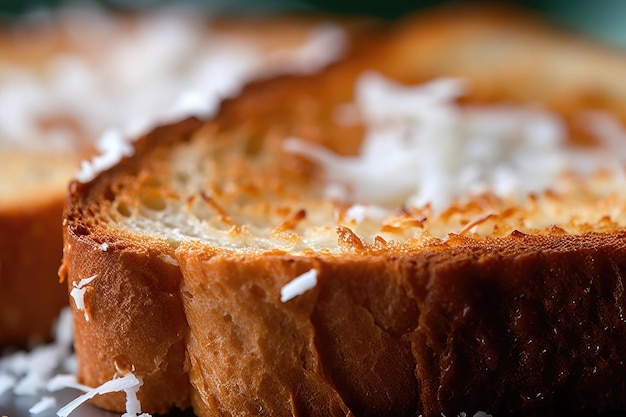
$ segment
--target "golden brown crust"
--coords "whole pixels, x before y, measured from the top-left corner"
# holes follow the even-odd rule
[[[452,414],[467,410],[544,415],[559,409],[579,411],[620,409],[625,393],[622,385],[610,383],[624,373],[626,331],[620,318],[626,303],[623,288],[626,268],[625,234],[532,236],[517,233],[507,238],[483,241],[459,237],[445,245],[411,253],[358,254],[335,257],[295,257],[287,254],[227,256],[183,246],[176,252],[181,271],[147,253],[113,244],[103,253],[91,242],[73,243],[67,259],[83,259],[84,269],[67,271],[73,276],[89,276],[96,271],[101,273],[85,296],[91,323],[83,322],[83,312],[74,312],[79,329],[77,341],[82,381],[92,383],[109,379],[115,371],[114,357],[143,377],[149,391],[140,391],[143,409],[158,413],[168,409],[172,396],[186,395],[181,370],[190,372],[191,400],[197,415],[229,414],[242,415],[262,410],[266,415],[374,415]],[[166,357],[170,367],[150,376],[159,342],[174,334],[184,334],[189,363],[170,351]],[[319,272],[316,288],[297,298],[281,304],[280,290],[290,279],[313,268]],[[97,404],[122,411],[123,398],[104,397]],[[149,306],[128,304],[130,300],[151,301]],[[175,379],[168,372],[180,376],[177,384],[169,383]],[[173,288],[163,291],[164,280]],[[163,294],[177,301],[164,302]]]
[[[248,415],[252,414],[284,416],[299,415],[349,415],[349,409],[338,392],[333,381],[327,377],[317,340],[315,329],[310,319],[311,309],[292,309],[279,303],[275,296],[279,291],[276,285],[313,267],[315,260],[274,259],[270,257],[244,256],[231,259],[183,250],[179,252],[183,274],[186,278],[181,289],[189,330],[187,345],[190,358],[190,378],[192,386],[192,401],[195,412],[201,415]]]
[[[96,184],[81,184],[75,181],[68,198],[64,232],[64,259],[60,274],[67,278],[69,290],[80,285],[81,280],[95,276],[84,294],[85,310],[74,309],[74,322],[78,330],[75,334],[75,347],[77,358],[81,364],[79,376],[81,382],[89,386],[95,386],[132,370],[143,378],[144,386],[138,396],[144,412],[165,413],[173,407],[184,409],[189,406],[189,389],[185,340],[187,328],[179,288],[182,278],[178,267],[171,261],[173,253],[165,242],[127,240],[124,235],[113,234],[75,216],[82,212],[94,214],[89,202],[93,191],[104,197],[113,192],[104,181],[104,189]],[[196,119],[190,119],[175,125],[157,129],[141,142],[136,155],[147,153],[153,148],[153,141],[182,141],[200,125]],[[122,393],[94,398],[94,403],[105,408],[123,411],[125,400]],[[134,171],[138,167],[137,156],[123,161],[118,169]]]
[[[180,251],[185,307],[190,326],[190,351],[198,356],[192,362],[191,375],[204,371],[194,385],[226,391],[204,392],[194,398],[217,403],[220,410],[243,409],[241,397],[255,398],[258,409],[267,408],[268,415],[290,415],[291,409],[303,409],[314,415],[328,415],[321,401],[308,410],[310,394],[299,391],[301,380],[282,379],[279,390],[265,379],[296,374],[311,361],[306,354],[315,356],[316,372],[355,415],[453,415],[463,411],[488,410],[498,415],[519,412],[525,415],[549,412],[559,407],[580,411],[587,407],[600,410],[622,407],[624,389],[606,382],[624,371],[624,353],[619,349],[626,335],[619,317],[626,302],[623,291],[624,234],[546,237],[512,235],[508,238],[481,242],[463,239],[444,248],[425,250],[411,255],[345,256],[338,258],[295,258],[289,255],[260,257],[235,257]],[[318,286],[303,296],[285,303],[279,302],[280,287],[296,275],[312,268],[318,271]],[[288,345],[302,337],[310,340],[308,350]],[[238,387],[237,395],[228,395],[229,387]],[[292,362],[288,359],[291,354],[305,355]],[[597,362],[598,349],[603,349],[601,362]],[[194,337],[206,342],[198,346]],[[564,348],[573,356],[564,357]]]
[[[159,247],[143,248],[136,245],[129,247],[127,242],[116,242],[116,237],[108,238],[109,246],[105,252],[88,236],[74,235],[65,248],[66,258],[73,261],[64,263],[64,272],[69,278],[69,289],[79,285],[81,279],[96,276],[84,293],[85,311],[74,310],[74,321],[81,330],[76,333],[75,344],[77,359],[81,363],[80,381],[89,386],[95,386],[132,370],[142,377],[146,388],[141,390],[139,397],[145,412],[163,413],[174,407],[184,409],[189,406],[188,381],[186,370],[186,354],[184,341],[187,325],[183,314],[179,291],[181,277],[179,269],[162,258],[163,248]],[[123,394],[97,397],[94,403],[106,408],[119,408],[125,401]]]

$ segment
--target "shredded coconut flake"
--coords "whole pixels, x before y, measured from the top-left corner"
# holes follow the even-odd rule
[[[380,207],[375,206],[358,204],[353,204],[347,211],[345,220],[349,222],[354,221],[357,225],[361,223],[367,219],[370,219],[377,222],[381,222],[388,214],[388,210]]]
[[[172,120],[181,119],[189,115],[195,115],[199,117],[207,118],[215,114],[219,106],[218,98],[215,96],[208,95],[199,91],[187,91],[182,93],[168,113],[168,117],[172,119]]]
[[[78,181],[85,183],[91,181],[99,173],[113,166],[117,163],[124,157],[132,156],[134,150],[129,139],[124,137],[120,132],[114,129],[109,129],[103,133],[98,142],[97,147],[100,152],[89,161],[82,161],[80,170],[75,173],[75,176]]]
[[[56,407],[57,403],[55,398],[51,396],[44,396],[28,410],[30,414],[35,415]]]
[[[19,373],[23,375],[16,384],[13,390],[16,395],[36,395],[43,390],[48,379],[53,375],[63,358],[70,353],[66,347],[53,344],[48,345],[42,345],[35,348],[24,357],[24,368]]]
[[[46,389],[50,392],[54,392],[59,391],[66,388],[70,388],[79,390],[84,392],[88,392],[92,390],[92,388],[82,384],[78,383],[75,374],[57,374],[49,380],[46,384]]]
[[[29,351],[20,351],[0,357],[0,394],[12,389],[13,393],[18,396],[34,396],[39,395],[45,390],[48,380],[57,372],[62,370],[67,372],[64,366],[73,355],[71,354],[73,335],[69,308],[64,308],[55,326],[55,339],[53,343],[37,346]]]
[[[74,283],[70,295],[73,299],[76,307],[79,311],[83,311],[84,315],[85,321],[89,321],[90,317],[86,309],[85,310],[84,296],[87,290],[86,286],[92,282],[93,280],[97,278],[97,275],[93,275],[93,276],[80,280],[78,284]]]
[[[281,288],[281,302],[285,302],[295,297],[303,294],[317,285],[317,270],[312,269],[296,277],[288,283]]]
[[[4,394],[6,392],[10,391],[13,386],[14,386],[17,378],[7,373],[0,373],[0,396]]]
[[[285,140],[285,151],[302,155],[320,164],[324,170],[327,182],[327,197],[347,202],[395,207],[402,205],[419,208],[428,205],[437,213],[454,203],[488,191],[502,198],[519,201],[531,193],[539,193],[554,187],[565,170],[582,173],[607,166],[609,160],[626,159],[626,148],[619,138],[626,136],[614,121],[596,116],[590,119],[599,135],[613,140],[605,139],[608,150],[600,157],[596,154],[567,146],[565,124],[559,117],[536,108],[499,105],[487,106],[459,106],[455,100],[464,94],[465,86],[459,79],[440,79],[421,85],[408,87],[391,81],[376,73],[366,72],[359,78],[356,88],[356,106],[367,129],[358,156],[343,157],[317,145],[295,138]],[[357,210],[357,220],[361,217]]]
[[[604,112],[595,111],[597,112],[588,112],[582,115],[581,118],[583,123],[594,137],[600,141],[605,148],[610,150],[611,154],[611,158],[604,158],[604,167],[611,170],[615,173],[625,174],[623,168],[626,164],[626,146],[623,145],[626,143],[626,131],[615,115]],[[594,169],[595,165],[587,166],[580,167],[584,170],[590,171]],[[584,159],[578,162],[584,164]]]

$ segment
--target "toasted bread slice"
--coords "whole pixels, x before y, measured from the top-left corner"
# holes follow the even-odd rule
[[[62,211],[67,184],[79,169],[81,161],[95,155],[99,137],[112,128],[126,135],[131,130],[144,130],[165,119],[179,115],[212,112],[212,103],[219,97],[235,93],[245,80],[277,73],[310,71],[335,59],[341,52],[346,37],[337,20],[332,22],[324,17],[284,16],[268,18],[230,19],[161,11],[134,16],[106,14],[95,10],[67,10],[5,26],[0,33],[0,48],[3,58],[0,66],[0,234],[0,345],[31,343],[49,338],[53,323],[62,307],[67,305],[67,291],[56,279],[62,255]],[[107,142],[111,134],[101,137]]]
[[[68,180],[78,165],[77,157],[70,154],[53,155],[32,151],[24,152],[3,150],[0,156],[0,250],[0,344],[34,342],[46,340],[50,337],[52,325],[62,307],[67,305],[67,291],[60,286],[55,276],[62,254],[62,230],[60,226],[63,208],[63,195]]]
[[[64,259],[61,273],[72,293],[80,381],[93,387],[130,371],[143,380],[138,396],[144,412],[161,413],[191,405],[196,415],[454,415],[458,413],[532,414],[624,408],[626,355],[620,347],[626,340],[624,282],[626,264],[623,171],[609,169],[609,147],[578,139],[572,127],[577,113],[598,108],[623,116],[624,97],[588,102],[587,93],[599,93],[624,63],[623,56],[580,43],[515,14],[495,11],[453,14],[446,10],[407,19],[365,52],[360,50],[317,75],[279,78],[249,85],[239,97],[224,102],[218,114],[208,120],[189,119],[160,127],[135,142],[133,154],[87,183],[72,182],[64,216]],[[501,103],[542,106],[570,120],[570,129],[523,110],[502,136],[513,137],[511,149],[500,147],[508,139],[484,132],[510,125],[483,105]],[[500,149],[479,176],[482,187],[456,187],[467,178],[460,157],[484,158],[494,147]],[[457,97],[456,81],[446,80],[411,90],[363,73],[372,70],[405,85],[444,75],[463,76],[469,87],[463,98]],[[559,77],[552,63],[575,54],[583,64],[576,77]],[[490,170],[515,165],[515,176],[539,172],[536,189],[522,180],[507,182]],[[124,396],[113,394],[93,399],[101,407],[123,411]],[[474,145],[462,148],[473,136],[476,111],[488,116]],[[510,74],[522,68],[506,66],[512,58],[530,60],[520,83]],[[425,145],[416,152],[406,144],[424,136]],[[562,128],[572,134],[559,143],[554,135]],[[540,89],[547,81],[563,83],[557,89]],[[436,180],[436,194],[420,193]],[[474,70],[481,53],[490,63]],[[441,177],[435,169],[443,168],[455,174]],[[568,162],[552,170],[552,160]]]

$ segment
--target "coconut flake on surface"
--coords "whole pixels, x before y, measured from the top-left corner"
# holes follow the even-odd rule
[[[114,392],[125,392],[127,396],[126,403],[126,412],[122,417],[136,416],[141,413],[140,403],[135,395],[143,383],[141,379],[130,372],[119,378],[115,378],[106,382],[101,385],[78,397],[60,409],[56,414],[60,417],[66,417],[80,406],[96,396]],[[140,414],[143,416],[148,416],[148,414]]]
[[[30,414],[35,415],[56,407],[56,399],[45,392],[53,393],[68,388],[80,390],[85,393],[72,401],[58,411],[57,416],[66,417],[82,404],[97,395],[123,391],[126,395],[126,412],[122,417],[151,417],[146,413],[141,413],[141,408],[137,393],[142,384],[142,379],[131,373],[127,373],[122,377],[111,380],[96,388],[89,387],[79,383],[74,374],[62,373],[69,371],[62,366],[67,357],[71,356],[72,333],[71,326],[71,313],[67,307],[58,321],[55,333],[55,339],[53,343],[38,346],[29,352],[20,351],[0,358],[0,396],[3,392],[10,391],[13,387],[13,393],[18,396],[39,397],[39,401],[29,409]]]
[[[26,367],[20,370],[23,375],[17,381],[12,391],[17,395],[36,395],[46,388],[45,386],[50,377],[56,372],[59,365],[64,357],[69,354],[69,350],[53,343],[48,345],[40,345],[31,350],[23,363]]]
[[[15,384],[16,380],[16,377],[8,373],[4,373],[0,370],[0,396],[1,396],[6,392],[10,391]]]
[[[357,81],[355,105],[367,129],[358,156],[340,156],[328,149],[297,138],[288,138],[284,143],[285,150],[308,158],[322,166],[327,186],[326,196],[344,202],[392,207],[405,206],[421,208],[428,205],[436,212],[441,212],[455,202],[461,202],[485,192],[491,192],[499,197],[517,202],[533,193],[539,193],[556,186],[564,172],[569,170],[582,174],[604,167],[608,161],[626,155],[626,147],[618,140],[613,140],[601,156],[566,145],[566,127],[560,117],[537,108],[508,105],[461,106],[455,101],[464,94],[466,87],[460,79],[439,79],[417,86],[401,85],[374,72],[364,72]],[[615,127],[605,121],[596,130],[605,130],[605,136],[615,136]]]
[[[35,404],[29,408],[29,414],[36,415],[53,408],[57,406],[56,398],[49,396],[44,396]]]
[[[184,118],[190,115],[194,115],[203,118],[208,118],[214,115],[217,111],[219,107],[219,99],[215,96],[207,95],[197,91],[186,91],[181,94],[167,114],[167,117],[173,121]]]
[[[75,374],[57,374],[48,380],[46,384],[46,390],[50,392],[54,392],[59,391],[66,388],[70,388],[79,390],[85,392],[89,392],[94,388],[78,383]]]
[[[63,369],[68,358],[72,356],[73,330],[69,308],[64,308],[61,313],[55,327],[54,341],[50,344],[40,345],[35,347],[29,351],[19,351],[0,357],[0,390],[7,390],[6,383],[11,382],[10,388],[16,396],[36,396],[45,391],[47,383],[52,376]]]
[[[299,296],[312,289],[317,285],[317,276],[318,274],[316,269],[312,269],[296,277],[281,288],[281,302],[285,302],[290,300],[295,297]]]
[[[376,222],[381,222],[389,213],[389,211],[383,208],[377,206],[357,204],[353,204],[353,205],[349,207],[345,214],[345,220],[348,222],[355,222],[357,225],[368,219],[372,220]]]
[[[85,312],[84,313],[85,322],[91,320],[88,313],[85,308],[84,297],[88,286],[93,280],[97,278],[97,274],[90,277],[82,279],[77,284],[73,282],[73,287],[71,291],[70,290],[70,295],[74,301],[77,310]]]

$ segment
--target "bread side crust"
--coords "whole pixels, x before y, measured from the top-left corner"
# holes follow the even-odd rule
[[[177,251],[183,273],[183,301],[190,328],[188,340],[193,409],[200,415],[259,413],[263,415],[346,415],[345,405],[355,415],[447,415],[484,410],[497,415],[550,413],[565,409],[575,411],[621,409],[625,404],[626,386],[617,383],[625,370],[626,353],[620,348],[626,340],[624,279],[626,267],[626,233],[548,236],[515,235],[484,241],[460,238],[445,245],[406,253],[366,253],[336,257],[295,257],[282,253],[231,256],[206,249],[181,248]],[[290,280],[312,268],[318,272],[318,285],[303,295],[282,303],[279,290]]]
[[[61,223],[63,207],[63,200],[59,194],[59,198],[53,198],[48,201],[36,202],[23,207],[0,210],[0,345],[13,343],[22,344],[29,340],[33,342],[50,340],[53,322],[67,302],[67,292],[65,286],[59,284],[56,272],[62,259],[62,230]]]
[[[189,405],[189,389],[185,343],[186,323],[179,288],[182,278],[180,271],[172,257],[173,249],[166,241],[153,238],[137,239],[107,230],[102,219],[92,217],[106,202],[106,196],[112,192],[108,181],[95,181],[90,184],[82,184],[75,181],[71,184],[64,212],[64,238],[63,261],[60,271],[61,277],[67,280],[68,292],[81,285],[83,279],[97,276],[86,287],[83,310],[78,308],[75,300],[70,302],[75,326],[75,351],[79,365],[78,378],[82,383],[94,387],[130,371],[143,379],[143,386],[138,395],[144,412],[159,414],[175,408],[186,409]],[[195,119],[188,119],[180,123],[157,129],[139,141],[136,154],[122,161],[116,170],[134,170],[140,159],[146,157],[156,141],[163,143],[185,140],[201,123]],[[122,392],[93,398],[93,403],[101,407],[119,412],[125,411],[125,398]],[[101,197],[95,207],[90,199],[94,193]]]
[[[189,405],[188,383],[184,337],[187,326],[178,289],[181,279],[180,270],[161,256],[167,250],[154,242],[146,247],[137,243],[131,244],[112,236],[106,238],[110,245],[105,251],[89,237],[72,234],[66,239],[63,272],[67,276],[70,290],[81,285],[82,279],[96,276],[87,286],[83,297],[85,309],[78,309],[75,301],[71,303],[76,330],[74,347],[80,367],[78,376],[81,383],[95,387],[113,378],[132,372],[143,379],[144,384],[138,395],[143,411],[157,414],[166,412],[175,407],[185,410]],[[123,392],[94,398],[93,403],[104,408],[121,412],[125,409],[125,397]]]

